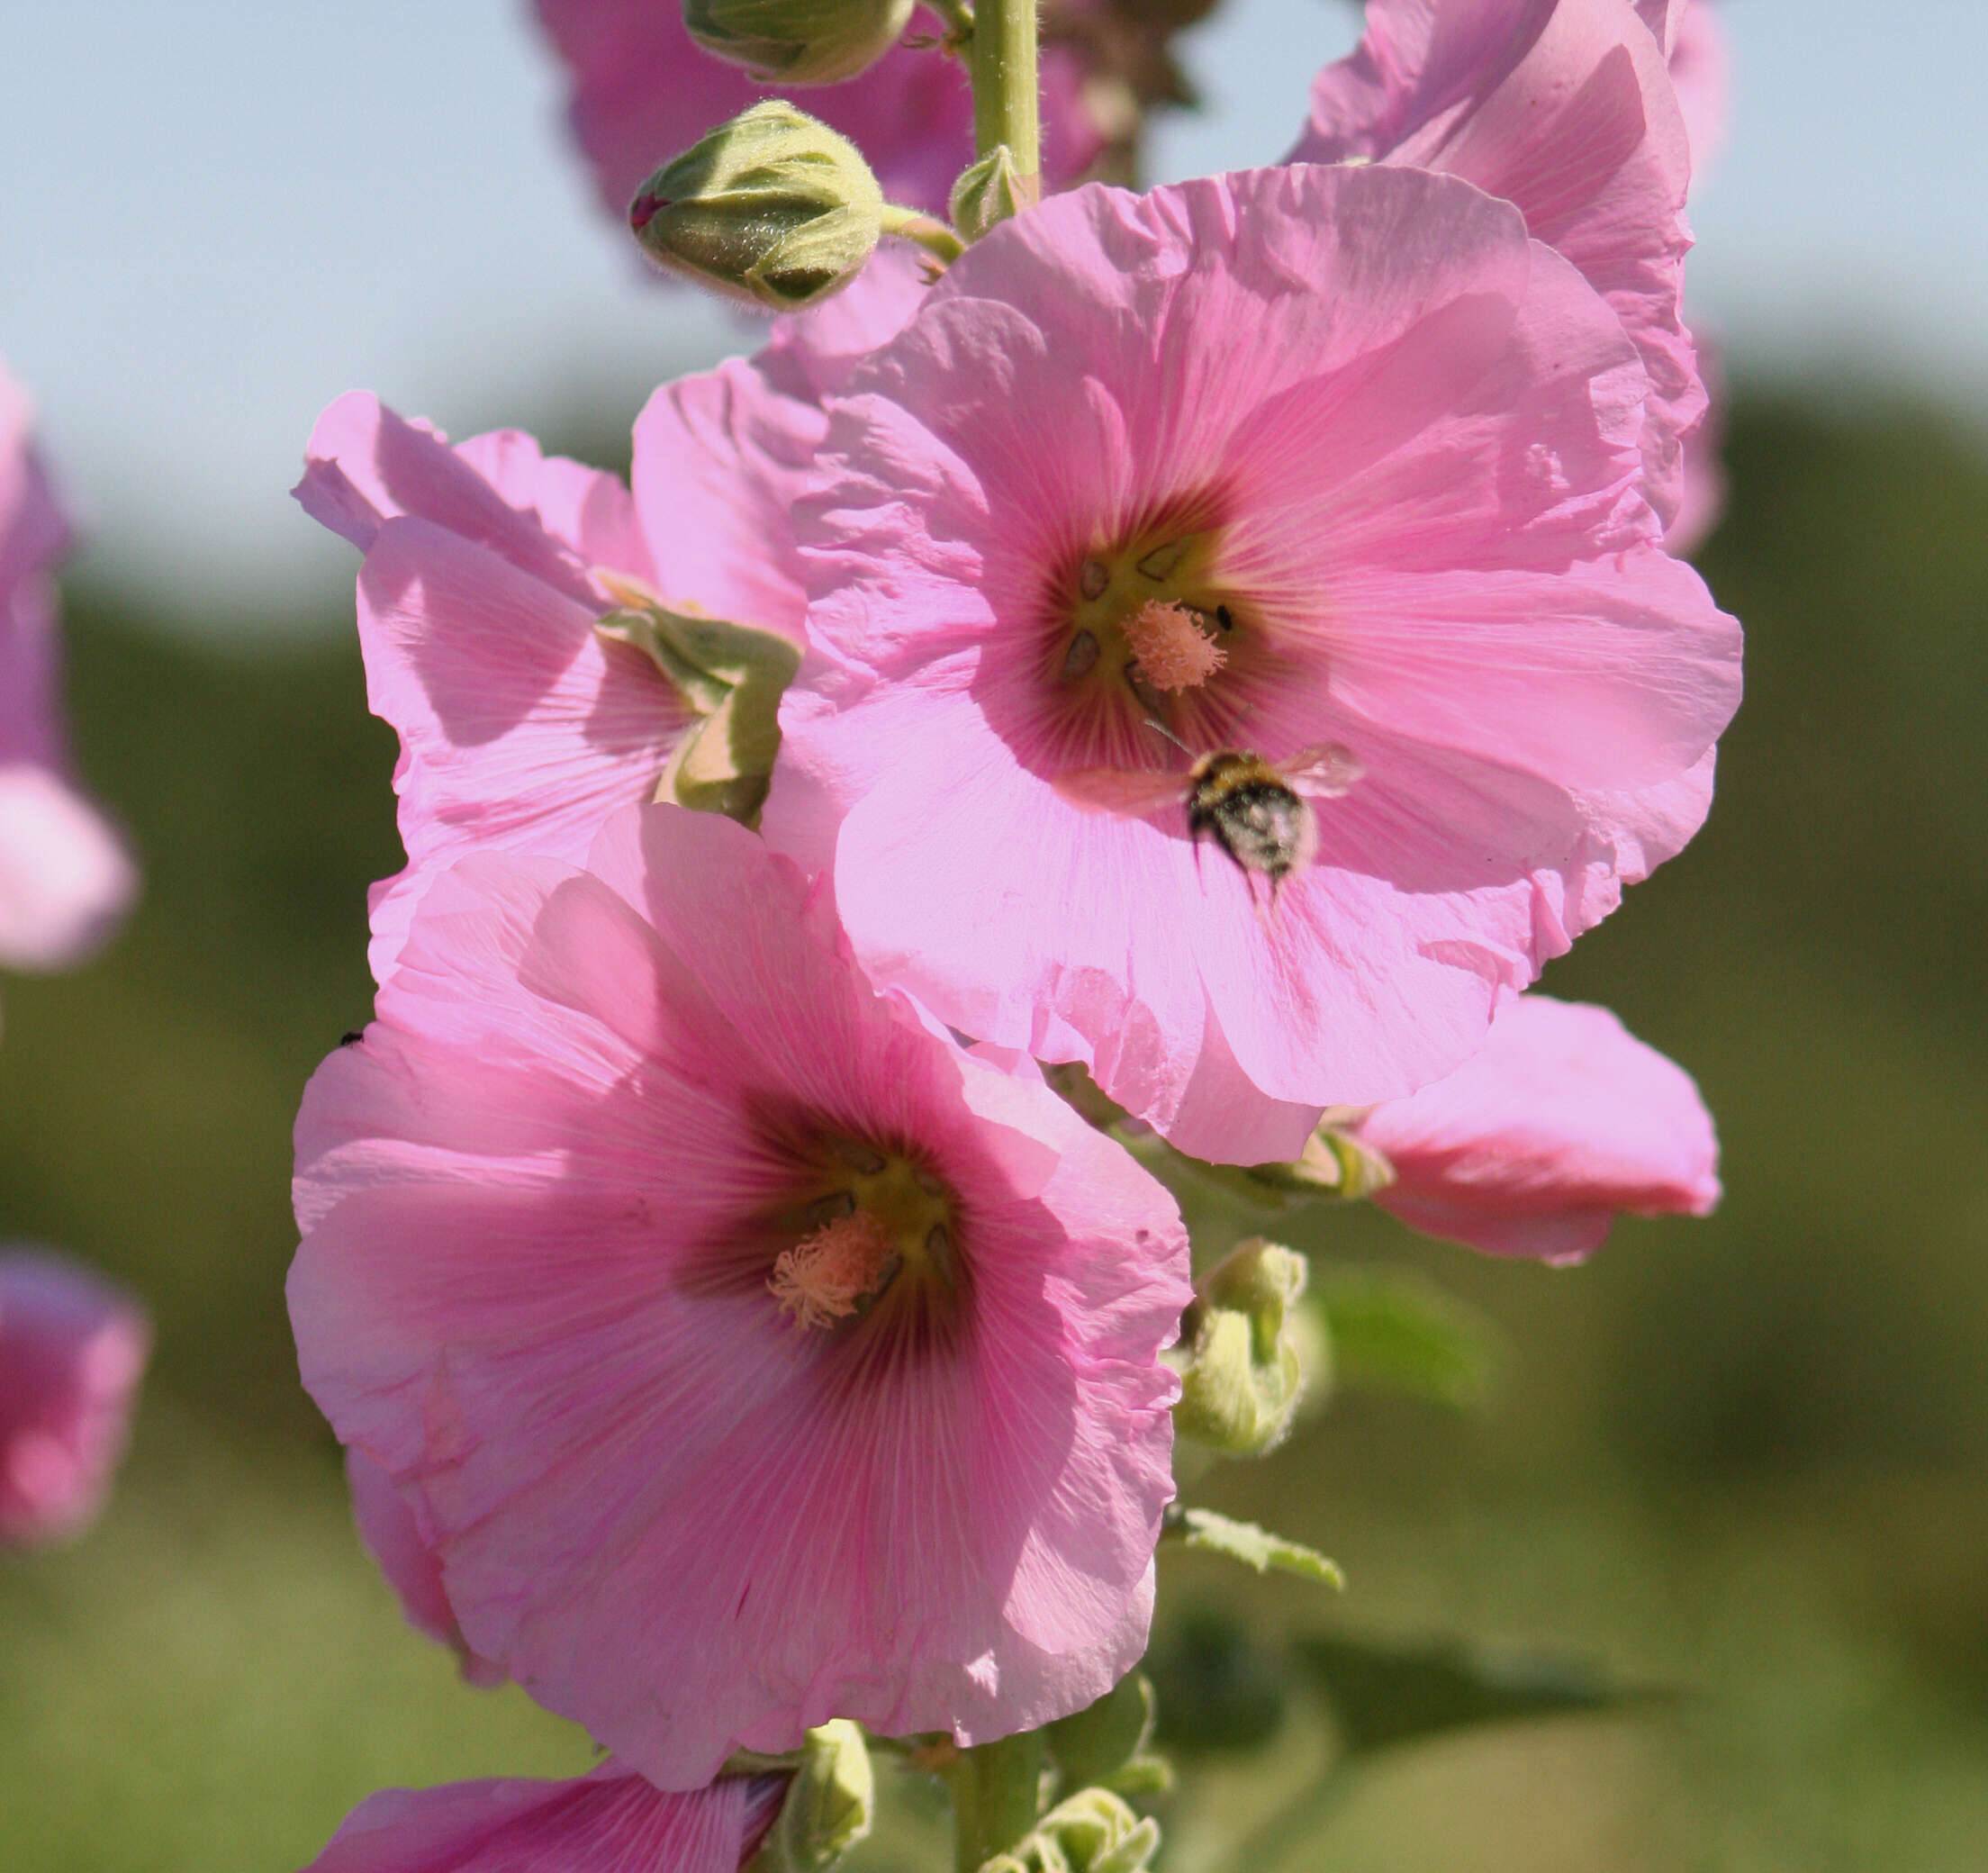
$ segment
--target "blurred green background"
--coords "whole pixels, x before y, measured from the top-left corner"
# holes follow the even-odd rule
[[[1556,993],[1605,1001],[1695,1072],[1721,1124],[1728,1199],[1711,1222],[1627,1223],[1587,1269],[1553,1272],[1420,1241],[1378,1215],[1310,1213],[1280,1234],[1337,1256],[1422,1267],[1497,1323],[1505,1356],[1479,1411],[1348,1390],[1270,1461],[1209,1471],[1194,1497],[1323,1546],[1347,1567],[1346,1595],[1169,1554],[1157,1657],[1182,1682],[1183,1621],[1218,1619],[1230,1688],[1252,1688],[1265,1748],[1183,1747],[1170,1866],[1213,1868],[1277,1806],[1288,1819],[1246,1864],[1368,1873],[1979,1870],[1988,1859],[1988,450],[1930,411],[1847,400],[1835,382],[1741,394],[1730,426],[1730,510],[1701,563],[1749,630],[1749,699],[1721,749],[1719,802],[1704,835],[1548,976]],[[106,1520],[72,1552],[0,1563],[0,1865],[43,1873],[291,1868],[309,1859],[349,1807],[381,1783],[577,1769],[589,1746],[514,1693],[475,1694],[399,1617],[351,1536],[332,1443],[297,1383],[283,1305],[291,1114],[312,1066],[370,1007],[363,950],[366,883],[395,868],[389,732],[366,714],[347,592],[300,593],[300,617],[254,620],[223,651],[187,634],[194,598],[70,585],[67,597],[76,734],[87,779],[129,823],[148,870],[146,899],[115,949],[76,977],[0,984],[0,1235],[43,1237],[121,1275],[149,1299],[159,1341],[131,1462]],[[1609,1715],[1507,1724],[1397,1747],[1324,1782],[1330,1725],[1293,1663],[1308,1633],[1396,1638],[1449,1633],[1577,1653],[1619,1680],[1681,1693]],[[921,1788],[891,1775],[891,1817],[869,1867],[924,1867]]]

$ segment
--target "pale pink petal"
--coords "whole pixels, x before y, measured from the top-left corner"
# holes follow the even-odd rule
[[[1649,376],[1649,399],[1642,441],[1648,496],[1667,520],[1682,496],[1678,442],[1703,412],[1703,394],[1680,311],[1683,260],[1691,240],[1684,213],[1691,167],[1686,129],[1660,45],[1628,0],[1369,0],[1366,37],[1351,57],[1324,69],[1315,82],[1310,122],[1293,154],[1297,161],[1398,163],[1453,173],[1519,206],[1532,233],[1571,259],[1622,320]]]
[[[149,1354],[151,1335],[143,1310],[129,1294],[61,1256],[17,1246],[0,1252],[0,1546],[35,1545],[73,1539],[100,1513],[124,1448],[137,1390]]]
[[[1393,1165],[1397,1181],[1375,1199],[1414,1227],[1498,1254],[1531,1256],[1554,1262],[1580,1260],[1603,1243],[1617,1213],[1706,1215],[1721,1197],[1713,1124],[1687,1073],[1631,1035],[1607,1009],[1528,994],[1503,1009],[1482,1049],[1455,1072],[1405,1099],[1378,1105],[1357,1124],[1354,1136]]]
[[[1034,1079],[971,1059],[863,984],[791,869],[730,820],[652,806],[610,822],[587,870],[487,854],[464,861],[429,888],[367,1035],[320,1069],[299,1121],[298,1211],[305,1234],[289,1288],[305,1380],[342,1437],[384,1468],[414,1512],[467,1642],[664,1787],[699,1786],[735,1747],[783,1750],[829,1715],[979,1741],[1078,1708],[1128,1669],[1144,1643],[1176,1383],[1157,1359],[1187,1297],[1184,1235],[1165,1192]],[[788,1137],[830,1134],[914,1152],[949,1191],[971,1298],[901,1357],[876,1340],[810,1335],[792,1326],[769,1296],[754,1231],[794,1177]]]
[[[791,1778],[778,1774],[731,1778],[683,1793],[664,1793],[611,1761],[580,1780],[482,1780],[416,1790],[385,1789],[360,1804],[304,1873],[736,1873],[754,1854],[778,1814]]]

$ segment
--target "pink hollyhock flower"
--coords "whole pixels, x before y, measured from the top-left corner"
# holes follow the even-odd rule
[[[1519,206],[1532,233],[1571,259],[1622,319],[1649,376],[1643,446],[1648,498],[1667,521],[1682,496],[1678,439],[1697,421],[1704,399],[1680,309],[1684,258],[1691,243],[1685,209],[1691,167],[1686,131],[1660,47],[1630,0],[1369,0],[1366,38],[1351,57],[1325,68],[1314,83],[1310,122],[1292,159],[1330,163],[1355,160],[1415,166],[1455,174]]]
[[[1144,1647],[1160,1514],[1170,1497],[1171,1376],[1158,1361],[1188,1296],[1185,1234],[1166,1191],[1040,1084],[968,1056],[867,988],[791,868],[729,819],[659,805],[616,816],[583,871],[556,861],[487,854],[464,861],[429,888],[364,1043],[337,1051],[312,1081],[298,1124],[300,1248],[288,1289],[304,1380],[341,1437],[384,1470],[413,1510],[466,1643],[665,1788],[701,1786],[736,1747],[780,1751],[830,1715],[977,1742],[1079,1709],[1117,1680]]]
[[[1730,114],[1730,58],[1725,26],[1710,0],[1636,0],[1637,9],[1664,51],[1687,132],[1694,181],[1702,178],[1724,145]]]
[[[583,1778],[567,1781],[511,1779],[474,1781],[420,1790],[390,1789],[372,1796],[352,1813],[305,1873],[736,1873],[754,1855],[778,1815],[791,1778],[783,1773],[729,1778],[688,1792],[664,1793],[611,1761]]]
[[[1693,555],[1715,529],[1723,517],[1729,487],[1721,457],[1728,395],[1717,347],[1701,329],[1694,335],[1709,395],[1705,413],[1684,440],[1683,500],[1664,537],[1667,549],[1681,557]]]
[[[530,437],[507,430],[451,447],[431,428],[403,421],[365,393],[343,396],[319,419],[296,496],[312,515],[364,551],[357,607],[372,710],[397,729],[402,746],[394,778],[408,868],[374,889],[372,961],[376,976],[390,969],[426,879],[468,851],[494,847],[583,860],[602,822],[619,807],[652,797],[667,760],[699,718],[655,662],[635,647],[605,641],[595,628],[636,589],[675,609],[799,637],[804,604],[787,513],[824,419],[812,403],[779,394],[749,365],[735,361],[659,389],[636,423],[632,493],[614,476],[541,453]],[[798,359],[810,356],[804,332],[787,340]]]
[[[346,1451],[345,1466],[356,1521],[363,1542],[401,1603],[403,1615],[412,1628],[457,1653],[465,1681],[486,1688],[505,1681],[503,1669],[474,1655],[464,1639],[444,1590],[439,1561],[422,1538],[413,1509],[382,1469],[356,1446]]]
[[[974,159],[971,95],[965,68],[936,46],[896,48],[868,71],[846,83],[781,91],[702,51],[688,35],[681,6],[661,0],[535,0],[538,21],[573,77],[568,117],[608,212],[619,221],[643,179],[700,137],[770,95],[787,95],[811,114],[857,142],[890,200],[944,213],[954,178]],[[1104,136],[1084,98],[1085,63],[1076,46],[1051,44],[1042,50],[1044,178],[1046,188],[1066,187],[1086,173],[1104,146]],[[945,30],[934,15],[919,14],[913,31],[935,38]]]
[[[0,1253],[0,1546],[25,1546],[62,1541],[80,1534],[98,1515],[125,1447],[131,1414],[149,1348],[149,1329],[141,1308],[122,1290],[67,1260],[46,1252],[16,1247]]]
[[[1527,994],[1503,1009],[1482,1049],[1456,1072],[1405,1099],[1379,1105],[1350,1127],[1353,1137],[1387,1160],[1398,1180],[1374,1199],[1417,1229],[1498,1254],[1532,1256],[1555,1263],[1580,1261],[1604,1243],[1617,1213],[1708,1215],[1721,1198],[1714,1127],[1691,1078],[1672,1062],[1630,1034],[1608,1009]]]
[[[118,837],[68,778],[67,746],[59,706],[59,659],[50,568],[70,547],[69,529],[32,439],[32,413],[25,396],[0,364],[0,966],[26,971],[59,969],[84,961],[107,939],[136,895],[136,874]]]
[[[863,964],[961,1031],[1044,1058],[1084,1060],[1108,1095],[1197,1155],[1249,1163],[1295,1156],[1322,1107],[1396,1098],[1450,1070],[1480,1044],[1494,1010],[1696,828],[1710,794],[1708,749],[1737,702],[1739,636],[1693,573],[1666,556],[1637,484],[1644,374],[1616,319],[1568,264],[1527,236],[1516,211],[1452,178],[1400,168],[1295,167],[1130,195],[1095,186],[1053,201],[976,243],[839,401],[800,527],[810,573],[809,651],[781,710],[784,739],[764,821],[772,843],[831,874],[838,909]],[[1242,838],[1282,840],[1252,871],[1190,838],[1188,762],[1149,722],[1199,754],[1245,749],[1306,768],[1294,787],[1326,798],[1315,809],[1244,770],[1224,775]]]

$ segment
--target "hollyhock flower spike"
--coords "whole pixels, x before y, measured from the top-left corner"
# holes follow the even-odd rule
[[[64,1258],[41,1250],[16,1247],[0,1251],[0,1546],[32,1546],[69,1540],[85,1530],[99,1513],[125,1447],[131,1414],[149,1349],[149,1328],[141,1307],[122,1290]]]
[[[1177,1382],[1158,1359],[1188,1297],[1186,1237],[1167,1192],[1040,1083],[968,1055],[866,985],[791,866],[722,817],[653,806],[616,816],[586,869],[496,854],[466,859],[429,886],[363,1043],[337,1051],[312,1081],[298,1124],[300,1248],[288,1290],[304,1380],[342,1439],[380,1467],[412,1509],[465,1642],[664,1788],[701,1786],[736,1747],[779,1752],[833,1714],[889,1733],[936,1731],[975,1743],[1080,1709],[1123,1677],[1144,1647]]]
[[[573,76],[568,116],[608,213],[619,221],[639,185],[658,165],[769,94],[768,86],[700,50],[685,27],[682,7],[664,0],[535,0],[539,23]],[[953,179],[973,159],[972,101],[966,71],[936,46],[906,46],[889,51],[876,66],[845,83],[806,88],[795,99],[810,114],[858,143],[890,200],[944,214]],[[1103,147],[1104,138],[1085,97],[1085,62],[1075,46],[1045,46],[1043,61],[1044,186],[1065,187],[1084,175]],[[917,15],[912,30],[935,39],[946,30],[935,15]]]
[[[1699,419],[1704,397],[1680,312],[1684,258],[1691,243],[1685,211],[1691,166],[1687,134],[1661,46],[1630,0],[1369,0],[1365,40],[1351,57],[1326,68],[1314,83],[1310,122],[1293,152],[1294,161],[1404,164],[1455,174],[1519,206],[1532,233],[1571,259],[1622,319],[1650,377],[1643,448],[1648,497],[1667,521],[1681,498],[1680,439]]]
[[[136,893],[137,875],[116,834],[71,782],[59,701],[59,655],[50,569],[70,547],[70,532],[32,438],[32,413],[26,398],[0,363],[0,967],[26,971],[60,970],[86,960],[113,931]]]
[[[1497,1254],[1566,1262],[1582,1260],[1604,1242],[1616,1215],[1709,1214],[1721,1196],[1713,1123],[1688,1074],[1629,1033],[1608,1009],[1527,994],[1502,1011],[1481,1051],[1457,1072],[1406,1098],[1379,1106],[1345,1127],[1358,1144],[1382,1155],[1396,1179],[1373,1199],[1416,1228]]]
[[[372,964],[378,977],[393,967],[415,900],[429,876],[471,849],[526,850],[580,862],[610,813],[674,782],[686,757],[733,752],[726,700],[755,666],[700,653],[699,636],[738,626],[728,640],[776,672],[758,688],[769,737],[773,696],[791,668],[804,604],[786,513],[824,420],[811,402],[781,394],[748,365],[737,361],[660,388],[637,421],[632,492],[614,476],[541,453],[531,438],[507,430],[451,447],[430,428],[404,421],[364,393],[340,398],[314,429],[296,495],[308,512],[366,553],[358,581],[358,623],[371,706],[402,737],[395,779],[407,870],[374,890]],[[749,810],[772,753],[767,747],[757,781],[712,780],[710,803]]]
[[[1738,700],[1739,634],[1691,571],[1666,556],[1637,484],[1644,374],[1616,319],[1568,264],[1527,236],[1515,210],[1453,178],[1400,168],[1297,166],[1132,195],[1095,186],[1051,201],[974,245],[839,400],[800,529],[810,578],[809,649],[781,710],[784,741],[764,822],[773,843],[827,874],[859,958],[959,1031],[1046,1059],[1083,1060],[1108,1095],[1194,1155],[1248,1163],[1296,1157],[1322,1107],[1396,1098],[1450,1070],[1480,1045],[1495,1009],[1696,828],[1710,796],[1710,746]]]
[[[689,1792],[663,1793],[611,1760],[583,1778],[567,1781],[515,1779],[474,1781],[420,1790],[390,1789],[373,1796],[354,1811],[304,1873],[736,1873],[750,1860],[777,1816],[791,1777],[774,1774],[729,1778]]]

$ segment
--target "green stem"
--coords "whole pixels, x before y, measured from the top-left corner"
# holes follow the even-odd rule
[[[1036,1824],[1043,1764],[1043,1742],[1040,1733],[1030,1732],[962,1751],[946,1774],[953,1802],[956,1873],[974,1873],[987,1859],[1016,1845]]]
[[[1028,200],[1039,197],[1040,146],[1037,54],[1038,30],[1037,0],[976,0],[971,63],[977,154],[983,157],[1006,144]]]
[[[886,203],[881,213],[881,231],[917,243],[944,266],[960,258],[965,247],[958,234],[944,222],[920,211]]]

